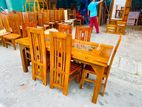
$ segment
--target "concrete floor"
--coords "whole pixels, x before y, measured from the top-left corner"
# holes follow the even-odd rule
[[[69,86],[69,92],[68,96],[64,96],[60,90],[56,89],[49,89],[49,81],[47,87],[43,86],[41,82],[37,80],[38,81],[33,81],[31,77],[31,66],[30,68],[30,72],[26,73],[23,73],[22,67],[19,50],[14,51],[12,47],[6,48],[0,46],[0,107],[142,107],[142,31],[138,31],[131,29],[127,29],[127,33],[123,38],[119,49],[116,55],[111,72],[106,90],[105,96],[103,97],[100,95],[98,99],[98,103],[96,104],[91,103],[92,96],[94,85],[87,83],[85,83],[84,87],[81,91],[79,88],[79,84],[76,84],[73,80]],[[115,45],[116,41],[118,37],[117,35],[103,33],[105,30],[105,28],[101,26],[101,33],[97,34],[93,31],[92,35],[91,40],[100,43],[104,43],[112,45]]]

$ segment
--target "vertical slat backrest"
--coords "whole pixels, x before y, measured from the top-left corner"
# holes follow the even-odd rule
[[[49,12],[50,22],[54,22],[55,20],[55,10],[49,10]]]
[[[75,39],[86,41],[90,41],[91,33],[91,29],[88,27],[77,26],[76,29]]]
[[[28,23],[29,21],[29,17],[28,12],[24,12],[22,13],[23,19],[23,23]]]
[[[45,39],[44,31],[43,29],[33,28],[29,27],[31,28],[26,29],[28,30],[28,35],[30,39],[30,45],[31,43],[30,48],[31,57],[32,65],[32,74],[34,78],[38,78],[38,79],[42,80],[46,79],[46,54]]]
[[[9,18],[8,16],[10,26],[12,30],[12,33],[21,34],[20,30],[20,26],[19,15],[16,13],[13,12],[9,13]]]
[[[4,14],[1,14],[1,18],[3,26],[6,30],[8,32],[10,32],[11,31],[8,18],[8,15]]]
[[[32,22],[37,23],[37,12],[28,12],[29,22]]]
[[[58,12],[59,20],[62,21],[64,20],[64,9],[59,9]]]
[[[55,21],[59,21],[58,10],[56,10],[58,9],[54,10],[55,14]]]
[[[2,17],[0,12],[0,29],[3,28],[4,28],[2,21]]]
[[[64,85],[65,82],[68,81],[70,68],[71,51],[72,41],[71,35],[62,33],[60,32],[51,32],[50,34],[51,38],[50,45],[50,83],[51,85],[56,87],[59,88],[63,89]]]
[[[49,24],[49,10],[45,11],[43,13],[43,23],[45,24]]]
[[[22,12],[16,12],[17,15],[18,13],[19,21],[20,26],[22,26],[23,20]]]
[[[59,32],[67,33],[68,34],[72,34],[72,26],[71,25],[59,24]]]
[[[43,26],[43,12],[38,12],[38,13],[37,17],[38,15],[37,22],[39,26]]]
[[[28,37],[27,28],[30,27],[36,27],[36,23],[30,22],[28,23],[23,23],[22,26],[22,36],[24,37]]]

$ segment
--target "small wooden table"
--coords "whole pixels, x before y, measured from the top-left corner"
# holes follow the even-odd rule
[[[94,42],[88,42],[77,40],[74,39],[72,42],[72,57],[73,59],[81,61],[83,63],[91,65],[92,67],[96,72],[96,82],[93,94],[92,102],[95,103],[97,102],[97,100],[99,93],[102,82],[102,77],[104,73],[105,68],[108,66],[109,60],[111,56],[113,50],[113,46],[106,45],[102,44],[101,45]],[[23,39],[18,39],[16,42],[19,44],[20,48],[21,57],[22,61],[22,64],[24,72],[27,72],[28,70],[26,63],[27,64],[25,57],[24,48],[29,48],[30,44],[29,38],[21,38]],[[46,42],[46,45],[47,51],[50,51],[50,40],[48,39],[46,40],[45,38]],[[48,38],[48,35],[45,36]]]

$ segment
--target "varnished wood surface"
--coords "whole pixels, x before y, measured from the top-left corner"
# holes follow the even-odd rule
[[[91,65],[94,70],[96,71],[96,84],[94,88],[93,96],[92,101],[93,103],[97,103],[97,99],[99,94],[102,81],[102,78],[105,71],[105,69],[108,65],[109,60],[113,50],[113,46],[111,46],[103,44],[98,44],[94,42],[90,42],[78,40],[74,39],[73,41],[72,39],[72,43],[71,56],[73,59],[81,61],[83,63]],[[30,47],[30,45],[29,38],[21,38],[23,39],[19,39],[16,41],[20,46],[21,47]],[[21,56],[23,67],[24,72],[27,72],[28,69],[27,68],[24,61],[24,53],[20,47]],[[47,51],[50,51],[50,39],[49,34],[47,35],[45,35],[46,47]],[[89,44],[89,47],[96,47],[96,48],[92,49],[84,48],[86,44],[87,48]],[[97,48],[98,48],[99,51],[97,51]],[[79,44],[79,48],[78,46]]]
[[[112,53],[113,46],[112,46],[101,44],[100,46],[102,49],[100,54],[97,54],[100,52],[92,51],[94,50],[90,51],[86,50],[77,48],[73,46],[72,49],[72,57],[76,59],[84,61],[90,63],[97,64],[103,66],[107,66],[109,59],[110,55],[111,57],[111,51]],[[73,41],[73,45],[77,43],[78,44],[82,44],[83,47],[84,44],[94,46],[98,47],[96,46],[100,45],[94,42],[87,42],[79,40],[74,39]],[[16,40],[17,43],[21,45],[23,45],[29,47],[30,45],[29,38],[23,38]],[[50,50],[50,48],[49,43],[50,45],[49,41],[50,43],[49,39],[49,35],[46,35],[45,39],[46,41],[46,47],[49,52]]]

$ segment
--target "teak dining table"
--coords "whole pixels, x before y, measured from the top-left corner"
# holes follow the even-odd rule
[[[102,77],[104,73],[105,68],[108,66],[109,62],[110,59],[113,52],[113,48],[115,47],[109,45],[94,43],[96,42],[89,42],[73,39],[72,42],[72,51],[71,55],[74,60],[77,60],[85,64],[90,64],[96,73],[96,81],[93,93],[92,102],[95,103],[97,102],[97,98],[98,98],[102,82]],[[26,64],[27,64],[26,59],[25,52],[25,48],[29,48],[30,46],[30,41],[28,37],[24,38],[22,38],[15,41],[19,44],[19,45],[21,57],[23,69],[24,72],[28,72],[28,68]],[[49,34],[48,34],[44,36],[48,38],[45,38],[46,43],[46,47],[47,51],[50,51],[50,39]]]

